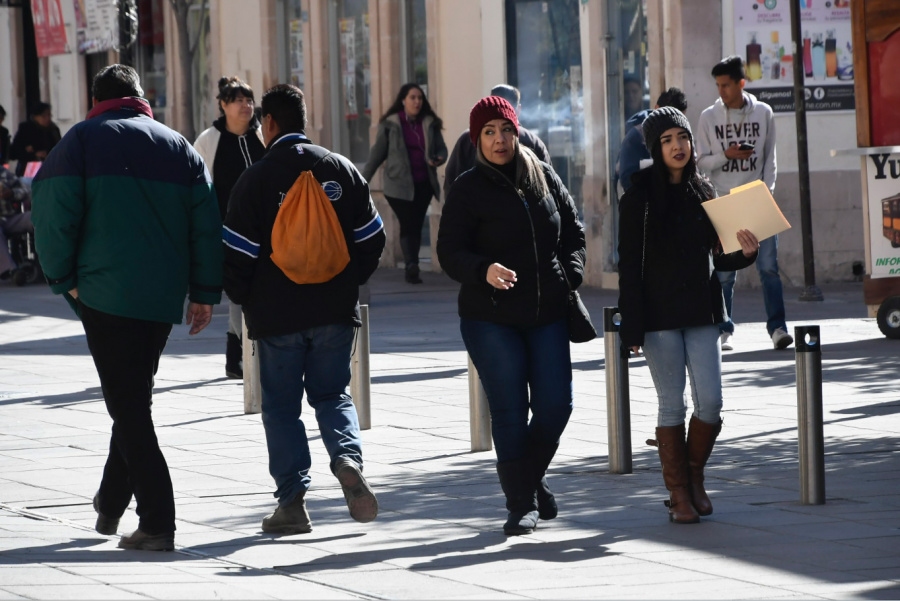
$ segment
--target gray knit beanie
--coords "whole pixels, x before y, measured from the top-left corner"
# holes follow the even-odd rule
[[[684,114],[676,108],[672,107],[661,107],[651,112],[642,123],[642,129],[645,145],[652,152],[654,144],[658,144],[663,133],[672,128],[678,127],[686,130],[693,145],[693,137],[690,123]]]

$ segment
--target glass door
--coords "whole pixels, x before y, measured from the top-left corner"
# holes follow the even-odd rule
[[[584,127],[582,93],[579,0],[506,0],[508,83],[519,88],[521,93],[520,123],[540,137],[549,150],[553,166],[572,195],[578,207],[582,208],[581,191],[584,169]]]

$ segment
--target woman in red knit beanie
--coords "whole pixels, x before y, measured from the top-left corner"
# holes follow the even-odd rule
[[[573,200],[551,167],[539,161],[531,150],[519,144],[516,111],[506,100],[493,96],[482,99],[470,111],[470,135],[478,153],[475,167],[456,178],[443,209],[436,249],[442,268],[461,285],[458,302],[463,341],[484,386],[490,408],[499,479],[506,498],[508,518],[503,528],[507,535],[530,534],[540,519],[549,520],[557,516],[557,504],[544,475],[555,453],[572,410],[572,373],[566,310],[569,286],[575,289],[582,283],[585,257],[585,237]]]

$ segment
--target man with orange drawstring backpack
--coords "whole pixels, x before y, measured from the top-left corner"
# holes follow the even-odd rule
[[[276,484],[277,509],[262,521],[263,532],[278,534],[307,533],[312,529],[304,497],[311,484],[311,460],[304,422],[300,417],[304,390],[315,413],[321,436],[331,460],[331,470],[340,482],[352,519],[366,523],[378,516],[377,498],[362,474],[363,464],[358,418],[348,390],[354,329],[360,325],[358,290],[376,270],[385,242],[382,221],[370,197],[368,184],[349,159],[313,144],[305,135],[307,120],[303,91],[293,85],[280,84],[267,91],[262,98],[262,131],[268,152],[242,174],[232,190],[223,230],[225,249],[225,291],[234,302],[242,306],[248,331],[259,355],[263,421],[269,456],[269,470]]]

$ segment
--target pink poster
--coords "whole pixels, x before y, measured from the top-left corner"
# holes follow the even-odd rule
[[[52,55],[63,54],[67,53],[67,42],[65,26],[62,15],[60,0],[32,0],[31,5],[35,36],[37,53],[39,57],[46,57]]]

